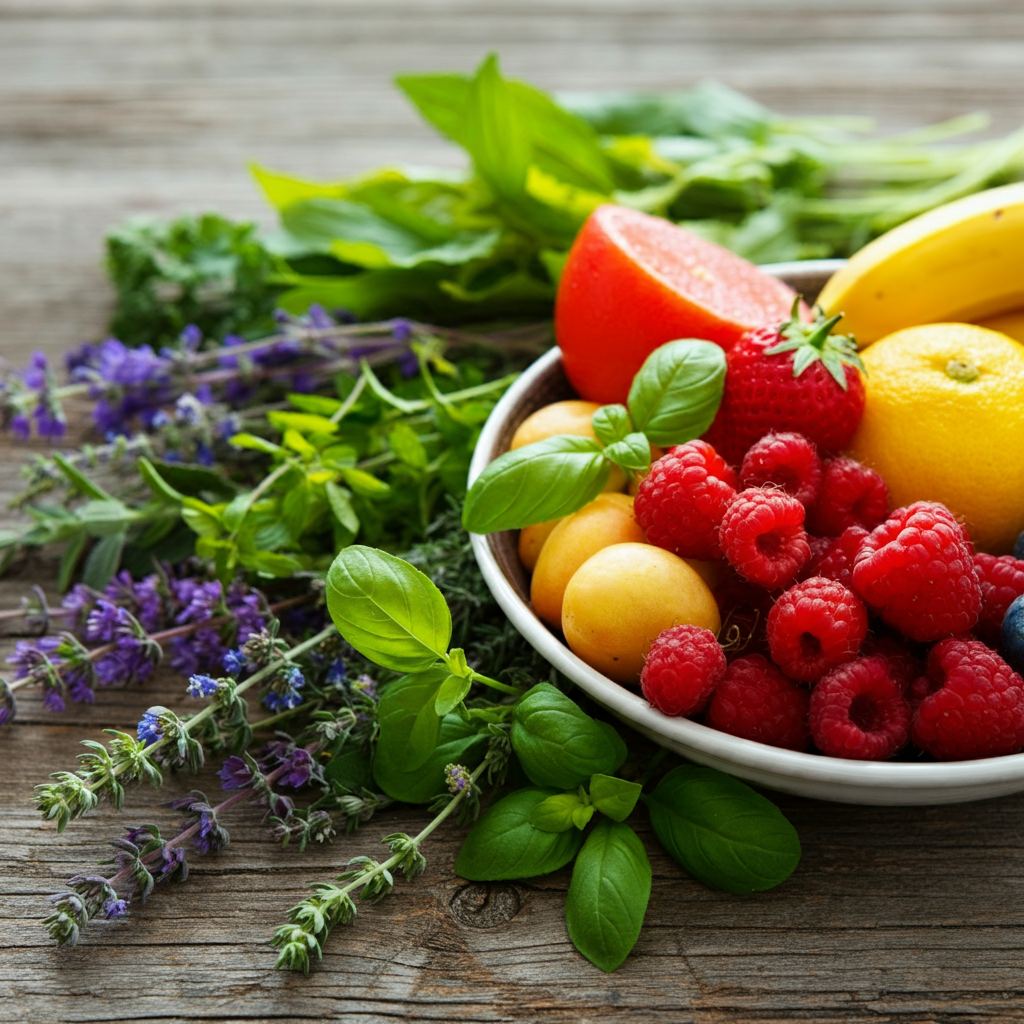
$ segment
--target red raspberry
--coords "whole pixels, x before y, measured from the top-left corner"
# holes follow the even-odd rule
[[[852,589],[852,574],[854,562],[864,540],[869,535],[869,531],[859,526],[850,526],[838,537],[833,539],[828,550],[816,563],[812,560],[811,567],[813,574],[835,580]]]
[[[989,554],[977,553],[974,557],[974,563],[979,579],[982,597],[982,606],[977,628],[978,635],[993,646],[1000,641],[1003,619],[1009,606],[1015,598],[1024,594],[1024,561],[1008,556],[997,557]]]
[[[732,661],[714,693],[705,722],[709,726],[732,735],[787,749],[807,750],[810,738],[807,723],[809,695],[806,689],[793,682],[763,656],[755,654]]]
[[[677,716],[691,715],[703,709],[726,671],[726,655],[711,630],[691,625],[680,625],[664,630],[653,642],[641,673],[641,688],[644,696],[653,706],[666,715]]]
[[[817,534],[839,537],[848,527],[856,525],[871,530],[885,519],[888,511],[888,492],[884,481],[878,473],[850,458],[838,457],[826,461],[823,467],[821,487],[817,502],[808,514],[808,529]]]
[[[744,456],[740,472],[741,486],[745,488],[775,485],[794,497],[808,509],[816,500],[820,489],[822,464],[814,445],[803,435],[793,432],[769,433],[752,446]]]
[[[719,540],[726,558],[744,578],[767,589],[776,588],[792,581],[810,558],[810,549],[803,525],[805,510],[797,499],[777,490],[751,488],[740,492],[728,506],[719,527]]]
[[[821,577],[813,577],[790,588],[777,600],[768,617],[767,629],[772,660],[791,678],[812,683],[838,665],[855,657],[867,635],[868,621],[867,612],[860,599],[840,583]]]
[[[717,529],[725,509],[735,496],[736,474],[705,441],[696,440],[673,448],[653,464],[649,473],[639,485],[634,503],[635,518],[646,532],[649,542],[684,557],[715,559],[721,557]]]
[[[886,659],[879,657],[868,657],[845,663],[834,669],[817,683],[810,697],[809,723],[814,742],[823,753],[829,756],[865,760],[886,760],[906,744],[910,733],[911,710],[898,682],[894,679]]]
[[[936,644],[929,654],[927,671],[930,693],[924,694],[914,717],[912,733],[914,743],[939,760],[964,760],[1012,754],[1024,747],[1024,681],[1002,658],[979,641],[948,639]]]
[[[892,636],[883,635],[869,639],[864,646],[863,653],[865,657],[881,657],[886,659],[891,675],[914,706],[910,695],[914,681],[923,673],[923,662],[903,643]]]
[[[864,540],[853,568],[853,590],[887,622],[913,640],[930,641],[972,629],[981,610],[981,591],[973,561],[967,549],[961,527],[946,507],[935,502],[918,502],[897,510]]]
[[[719,634],[730,659],[747,654],[768,652],[766,624],[768,614],[772,605],[772,598],[768,591],[745,580],[730,568],[726,577],[712,592],[720,611],[722,624]]]

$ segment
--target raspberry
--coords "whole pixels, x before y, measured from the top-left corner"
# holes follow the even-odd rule
[[[1012,754],[1024,747],[1024,680],[1002,658],[979,641],[949,639],[936,644],[929,653],[927,671],[931,692],[923,697],[914,717],[912,732],[914,743],[939,760],[963,760]]]
[[[666,715],[679,716],[690,715],[703,709],[726,671],[726,659],[724,651],[710,630],[691,625],[680,625],[664,630],[653,642],[641,673],[641,688],[644,696],[653,706]]]
[[[884,481],[878,473],[847,457],[837,457],[824,462],[819,498],[808,514],[808,529],[817,534],[838,536],[849,527],[856,525],[871,530],[885,519],[888,509],[888,492]]]
[[[772,598],[768,591],[745,580],[729,568],[726,578],[712,591],[719,608],[722,622],[719,634],[727,651],[727,657],[732,658],[747,654],[768,652],[766,624],[768,615],[772,605]]]
[[[865,538],[869,535],[869,531],[859,526],[850,526],[838,537],[833,539],[828,551],[816,562],[812,559],[810,567],[812,574],[835,580],[848,588],[852,588],[852,572],[856,556]]]
[[[817,683],[810,697],[809,723],[814,742],[823,753],[829,756],[863,760],[885,760],[902,748],[909,738],[911,717],[910,707],[886,660],[881,657],[868,657],[845,663],[834,669]]]
[[[981,638],[993,645],[999,641],[1004,617],[1014,599],[1024,594],[1024,561],[1008,556],[998,557],[978,552],[974,557],[974,564],[978,575],[982,597],[982,606],[976,630]]]
[[[967,549],[961,528],[946,506],[931,502],[918,502],[898,509],[863,541],[853,568],[853,590],[886,621],[914,640],[931,641],[974,628],[981,608],[981,591],[973,561]]]
[[[822,464],[814,445],[803,435],[793,432],[769,433],[752,446],[744,456],[740,472],[741,486],[745,488],[774,485],[797,499],[807,508],[816,501],[820,489]]]
[[[893,636],[883,635],[871,638],[864,646],[863,653],[865,657],[879,656],[885,659],[893,678],[900,686],[905,695],[913,702],[910,695],[914,681],[923,673],[923,664],[915,654]]]
[[[810,738],[807,723],[809,695],[806,689],[793,682],[763,656],[754,654],[736,660],[731,663],[714,693],[705,722],[709,726],[732,735],[787,749],[807,750]]]
[[[726,558],[744,578],[769,590],[791,582],[810,557],[810,550],[803,524],[805,510],[797,499],[778,490],[751,488],[740,492],[728,506],[719,527],[719,540]]]
[[[813,682],[838,665],[855,657],[866,637],[868,624],[867,612],[860,599],[840,583],[821,577],[813,577],[790,588],[777,600],[768,617],[767,628],[772,660],[791,678],[802,681]]]
[[[718,525],[726,508],[735,496],[736,474],[705,441],[696,440],[674,448],[652,465],[649,473],[638,487],[634,505],[636,519],[646,532],[649,542],[684,557],[715,559],[722,555],[717,535]]]

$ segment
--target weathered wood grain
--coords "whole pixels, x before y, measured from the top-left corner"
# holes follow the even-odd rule
[[[688,879],[659,849],[645,823],[639,826],[654,868],[654,894],[637,949],[618,973],[604,976],[573,951],[563,926],[567,871],[526,884],[471,886],[454,875],[458,830],[443,830],[427,844],[427,873],[337,931],[309,978],[275,972],[267,939],[309,881],[328,878],[352,855],[378,853],[381,835],[420,828],[428,816],[417,809],[388,809],[358,833],[299,855],[270,844],[258,810],[243,806],[229,817],[232,845],[219,859],[195,857],[187,884],[160,889],[124,922],[95,923],[77,948],[55,951],[40,927],[47,895],[106,855],[106,842],[129,822],[152,821],[173,829],[177,816],[159,803],[198,785],[212,794],[219,788],[211,767],[195,780],[179,774],[161,791],[133,788],[121,816],[106,806],[57,837],[32,809],[31,788],[51,771],[72,768],[79,741],[107,726],[131,728],[148,705],[186,706],[181,679],[162,673],[144,687],[101,693],[97,704],[54,718],[28,695],[16,724],[0,733],[0,1021],[467,1021],[748,1024],[784,1021],[1024,1022],[1023,796],[958,807],[899,809],[854,808],[779,797],[803,838],[804,860],[791,882],[749,899],[713,892]],[[1024,121],[1024,10],[1017,0],[834,0],[684,0],[521,0],[515,6],[482,0],[293,0],[0,0],[0,356],[19,363],[33,346],[53,353],[102,331],[110,296],[99,266],[104,229],[132,213],[209,209],[269,221],[244,167],[248,158],[310,177],[343,176],[386,162],[459,165],[462,157],[422,125],[388,81],[398,70],[471,68],[488,49],[500,48],[506,70],[550,88],[677,87],[715,76],[786,112],[869,114],[891,131],[984,107],[1000,132]],[[36,562],[16,581],[0,582],[0,606],[11,606],[27,581],[53,579],[52,563]],[[15,490],[14,452],[7,447],[0,463],[0,493]]]

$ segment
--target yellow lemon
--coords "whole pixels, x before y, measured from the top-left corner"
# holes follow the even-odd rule
[[[963,521],[978,548],[998,555],[1010,550],[1024,523],[1024,346],[1004,334],[971,324],[937,323],[907,328],[886,336],[864,350],[866,402],[863,419],[851,444],[850,454],[878,471],[886,481],[894,507],[925,499],[943,503]]]

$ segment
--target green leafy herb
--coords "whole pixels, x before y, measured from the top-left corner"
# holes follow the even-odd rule
[[[594,499],[608,482],[609,466],[600,447],[589,438],[567,435],[555,435],[503,454],[487,466],[470,489],[464,506],[463,523],[466,529],[477,534],[526,526],[555,519],[575,511]]]
[[[534,687],[517,701],[513,714],[511,738],[512,745],[527,775],[535,785],[571,789],[586,782],[594,773],[611,773],[624,762],[627,752],[624,743],[612,727],[585,714],[576,703],[549,684],[543,683]]]
[[[401,672],[420,672],[430,667],[446,654],[451,636],[451,619],[445,599],[427,577],[402,559],[363,545],[352,545],[339,553],[327,574],[327,602],[331,616],[341,635],[365,657],[384,667]]]
[[[589,806],[581,794],[569,792],[556,794],[548,797],[535,806],[529,819],[534,828],[548,832],[562,832],[575,827],[578,812]]]
[[[411,803],[426,803],[444,789],[445,766],[452,763],[467,763],[487,744],[487,735],[454,713],[439,719],[434,708],[435,693],[445,674],[439,668],[427,672],[404,677],[387,685],[380,700],[379,721],[380,732],[373,763],[374,779],[383,792],[395,799]]]
[[[650,811],[652,825],[659,840],[672,857],[697,879],[713,887],[736,893],[750,893],[771,888],[781,883],[795,870],[801,856],[800,843],[795,830],[774,804],[735,778],[710,768],[695,766],[673,768],[660,782],[654,792],[644,798]]]
[[[643,844],[628,825],[603,819],[588,836],[576,859],[566,902],[566,923],[570,939],[583,955],[602,970],[611,972],[621,965],[638,938],[651,892],[652,872]]]
[[[576,829],[559,832],[542,831],[530,823],[534,808],[556,793],[549,789],[528,787],[516,791],[493,804],[484,814],[467,835],[455,864],[456,873],[469,880],[486,881],[525,878],[548,873],[564,866],[575,857],[583,842],[582,834]]]
[[[631,417],[626,407],[620,404],[602,406],[592,415],[592,425],[596,436],[600,443],[607,446],[624,440],[634,429]]]
[[[640,784],[602,774],[596,774],[590,779],[589,796],[594,806],[599,812],[616,821],[624,821],[633,810],[641,794],[642,788]]]
[[[721,347],[709,342],[691,339],[671,342],[658,348],[648,357],[632,382],[628,399],[629,411],[636,429],[642,432],[652,444],[663,446],[681,444],[700,436],[708,429],[720,405],[726,370],[725,354]]]

